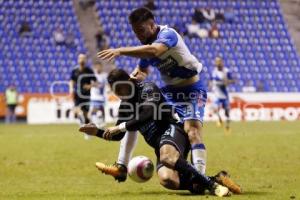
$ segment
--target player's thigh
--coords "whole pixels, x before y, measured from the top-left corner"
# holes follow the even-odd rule
[[[224,99],[224,101],[222,103],[223,109],[228,110],[230,110],[230,106],[229,99]]]
[[[166,147],[165,150],[167,151],[178,152],[179,154],[179,156],[186,158],[190,148],[189,140],[187,135],[184,131],[183,128],[177,125],[175,125],[171,124],[169,129],[165,131],[165,133],[161,136],[160,141],[159,148],[159,152],[162,147]],[[169,145],[168,146],[164,146],[167,145]]]

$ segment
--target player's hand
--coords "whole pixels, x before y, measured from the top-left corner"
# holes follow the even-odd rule
[[[145,80],[147,76],[147,74],[141,71],[136,68],[130,75],[130,79],[134,80],[141,81]]]
[[[98,129],[95,124],[91,123],[87,124],[86,124],[79,128],[79,131],[85,133],[89,135],[95,136],[97,133]]]
[[[120,53],[119,49],[108,49],[98,52],[97,57],[98,55],[98,58],[109,61],[113,61],[112,60],[120,55]]]
[[[89,84],[84,84],[83,87],[84,90],[90,90],[91,89],[91,85]]]
[[[107,140],[111,140],[113,136],[119,134],[121,132],[118,126],[114,126],[112,127],[107,128],[104,132],[103,137],[103,138]]]
[[[224,81],[224,85],[227,86],[231,84],[231,81],[229,79],[225,79]]]

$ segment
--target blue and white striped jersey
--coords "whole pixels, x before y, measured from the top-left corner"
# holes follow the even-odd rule
[[[230,71],[229,69],[224,67],[222,71],[220,71],[216,68],[213,70],[211,79],[212,83],[212,90],[214,94],[215,98],[220,99],[227,99],[228,97],[228,93],[226,85],[224,83],[226,79],[232,80],[232,76]]]
[[[175,30],[166,26],[160,26],[160,30],[157,36],[157,39],[152,43],[162,43],[166,45],[168,49],[165,53],[160,56],[156,58],[146,59],[141,59],[139,65],[141,68],[145,68],[151,65],[155,67],[160,71],[162,79],[166,85],[173,85],[182,82],[182,80],[190,78],[195,75],[199,74],[203,68],[202,64],[198,61],[196,57],[192,55],[182,38]]]

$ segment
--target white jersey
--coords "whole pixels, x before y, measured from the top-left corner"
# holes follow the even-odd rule
[[[106,93],[107,77],[107,73],[100,73],[100,74],[95,72],[95,74],[94,74],[97,80],[98,85],[99,83],[98,87],[92,87],[90,91],[90,100],[93,101],[98,101],[105,102],[106,98]]]
[[[158,57],[149,59],[141,59],[139,66],[142,68],[145,68],[151,65],[157,68],[160,72],[162,78],[166,85],[172,85],[177,84],[184,80],[192,77],[200,73],[203,67],[201,63],[197,59],[194,55],[192,55],[182,38],[175,30],[166,26],[159,26],[160,30],[157,36],[157,39],[152,43],[162,43],[166,45],[168,49],[165,53]]]
[[[220,71],[216,68],[213,70],[211,79],[212,83],[212,90],[214,94],[215,98],[220,99],[227,99],[228,97],[228,93],[226,85],[224,84],[225,80],[230,79],[228,80],[232,79],[232,76],[229,70],[229,69],[224,67],[222,71]]]

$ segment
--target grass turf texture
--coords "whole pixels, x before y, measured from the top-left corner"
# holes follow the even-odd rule
[[[33,126],[25,125],[0,125],[0,199],[6,200],[21,199],[122,199],[161,199],[206,199],[219,198],[212,196],[194,196],[185,191],[173,191],[167,190],[160,186],[156,174],[149,182],[142,184],[135,183],[129,179],[124,183],[119,184],[110,177],[99,173],[94,166],[95,161],[102,161],[108,163],[113,163],[117,157],[118,149],[118,142],[108,142],[95,138],[88,140],[84,140],[82,135],[77,131],[78,125],[37,125]],[[232,195],[229,199],[300,199],[300,122],[257,122],[247,123],[233,123],[231,135],[225,136],[222,129],[215,127],[214,123],[205,123],[205,139],[208,152],[208,163],[207,174],[214,174],[220,170],[225,169],[229,171],[234,179],[244,187],[244,195]],[[145,155],[155,161],[154,154],[151,148],[146,145],[143,138],[139,137],[139,143],[134,155]]]

